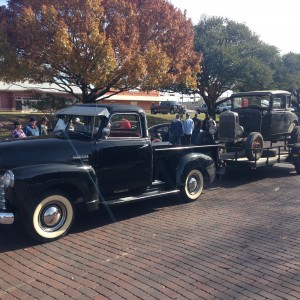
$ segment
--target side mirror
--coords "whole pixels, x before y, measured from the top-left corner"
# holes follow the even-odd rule
[[[110,128],[106,127],[104,128],[103,128],[102,132],[102,136],[105,140],[108,136],[109,138],[110,132]]]

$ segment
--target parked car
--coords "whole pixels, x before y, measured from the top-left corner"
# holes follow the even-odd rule
[[[298,118],[296,114],[291,111],[291,93],[279,90],[273,91],[258,91],[238,93],[232,94],[230,98],[231,107],[231,111],[226,111],[220,114],[218,130],[218,139],[225,144],[229,150],[232,147],[239,147],[245,150],[246,157],[251,161],[259,159],[263,151],[264,141],[268,141],[273,142],[289,140],[290,144],[300,143],[300,126],[298,126]],[[211,133],[216,132],[216,129],[212,128]]]
[[[169,137],[170,123],[161,123],[163,124],[158,124],[153,126],[148,129],[149,133],[150,136],[152,141],[156,141],[169,142]]]
[[[208,107],[206,103],[203,104],[196,108],[196,112],[199,113],[206,113],[208,111]]]
[[[217,106],[216,111],[217,114],[219,114],[225,111],[231,110],[231,104],[226,102],[224,102]]]
[[[186,111],[187,110],[185,105],[183,105],[176,101],[161,101],[159,105],[152,105],[150,108],[151,114],[163,113],[166,114],[168,113],[173,114],[177,113],[184,114]]]

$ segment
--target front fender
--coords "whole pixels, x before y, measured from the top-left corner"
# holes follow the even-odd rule
[[[180,186],[184,184],[183,179],[184,172],[189,169],[194,168],[199,169],[202,173],[204,176],[205,183],[206,182],[210,183],[214,181],[216,176],[216,167],[213,158],[205,154],[201,153],[191,153],[184,155],[180,160],[177,166],[176,179],[176,183]]]
[[[40,196],[42,194],[46,191],[52,189],[60,190],[68,193],[73,201],[80,199],[86,203],[96,199],[98,200],[97,192],[98,184],[96,175],[94,170],[91,166],[62,164],[56,163],[54,164],[42,164],[19,167],[11,169],[14,175],[14,186],[6,190],[8,202],[14,207],[21,211],[25,211],[28,212]]]

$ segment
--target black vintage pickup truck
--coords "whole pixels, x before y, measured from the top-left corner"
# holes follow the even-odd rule
[[[57,122],[51,135],[0,142],[0,169],[1,173],[0,200],[0,224],[12,224],[16,218],[23,222],[25,230],[35,239],[42,242],[55,240],[65,235],[71,227],[75,213],[75,208],[84,208],[89,211],[97,210],[103,205],[114,205],[178,193],[187,201],[193,201],[200,197],[204,184],[212,182],[215,178],[218,165],[219,147],[215,145],[178,147],[152,144],[148,134],[146,115],[142,109],[136,106],[83,104],[66,108],[56,112]]]

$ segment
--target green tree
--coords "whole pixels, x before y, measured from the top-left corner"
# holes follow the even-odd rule
[[[2,38],[6,40],[5,47],[0,47],[0,65],[6,65],[6,73],[0,71],[0,78],[13,81],[20,76],[18,72],[22,70],[23,78],[34,82],[44,82],[55,83],[75,97],[79,97],[73,91],[74,87],[80,88],[82,92],[81,102],[95,102],[97,98],[111,92],[116,93],[135,88],[146,90],[158,89],[162,86],[178,83],[183,83],[191,87],[195,84],[195,75],[199,70],[201,56],[195,53],[193,47],[193,25],[180,10],[176,8],[166,0],[15,0],[8,0],[8,7],[2,15],[1,20]],[[15,53],[15,57],[8,59],[11,53]],[[1,51],[8,46],[11,51]]]
[[[200,21],[195,27],[195,51],[203,53],[203,59],[200,72],[197,78],[197,86],[200,94],[208,106],[209,112],[213,116],[215,115],[216,101],[222,94],[228,90],[243,91],[272,88],[274,85],[273,79],[274,69],[280,58],[278,49],[274,46],[270,46],[264,43],[245,25],[220,17],[214,17],[210,18],[204,17]]]
[[[290,91],[296,98],[296,104],[299,108],[300,100],[300,54],[298,54],[290,52],[282,56],[281,63],[278,67],[277,70],[276,77],[277,85],[282,89],[284,89]]]

